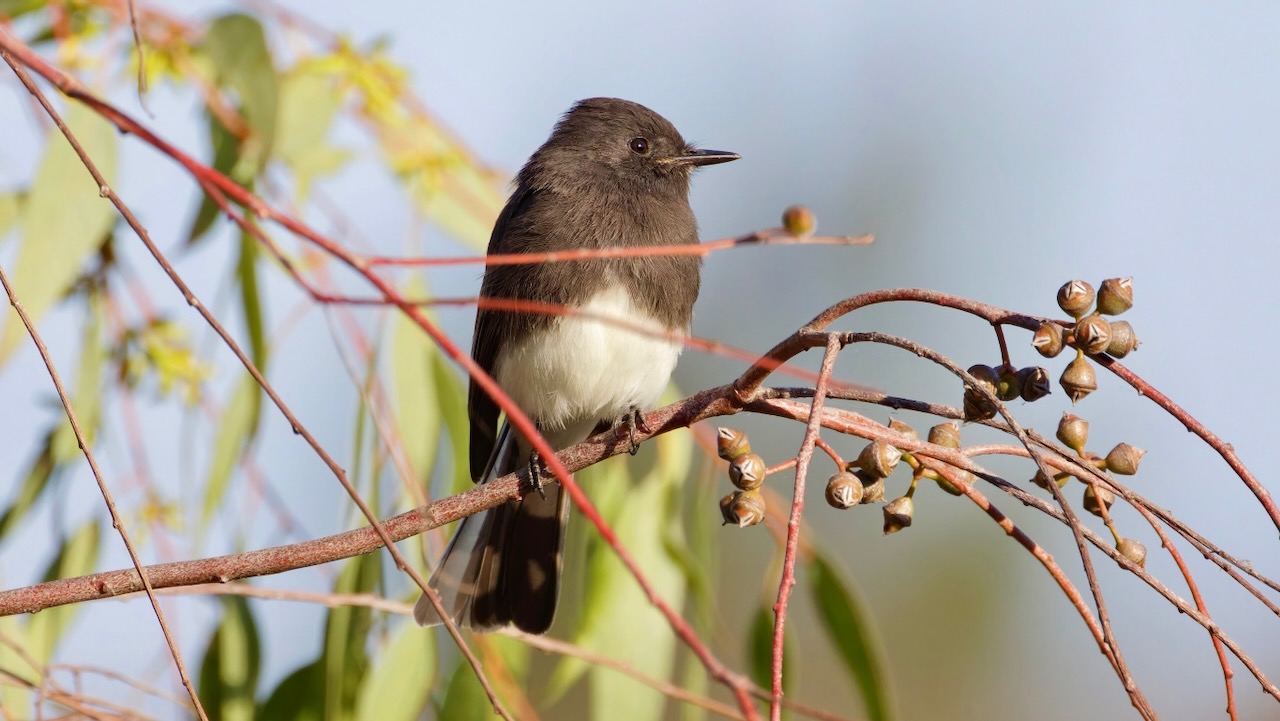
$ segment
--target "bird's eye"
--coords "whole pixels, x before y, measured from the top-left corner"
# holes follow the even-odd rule
[[[647,154],[649,150],[649,144],[646,138],[641,137],[637,137],[629,140],[629,148],[634,152],[638,154]]]

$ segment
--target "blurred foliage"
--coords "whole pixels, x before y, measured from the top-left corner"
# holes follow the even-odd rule
[[[147,84],[195,93],[208,147],[193,153],[237,183],[301,215],[311,208],[317,187],[362,157],[377,157],[415,211],[474,252],[482,251],[504,198],[504,174],[487,168],[412,97],[406,72],[380,43],[363,48],[268,8],[193,21],[140,5],[137,25],[144,44]],[[27,311],[39,322],[59,307],[79,314],[83,328],[72,398],[90,445],[95,447],[111,402],[145,394],[155,403],[212,414],[200,487],[187,499],[166,497],[155,487],[133,497],[134,539],[156,526],[187,531],[198,548],[215,518],[237,514],[244,464],[252,459],[262,424],[262,391],[249,373],[191,340],[202,329],[191,312],[158,310],[135,274],[118,264],[119,244],[135,242],[58,132],[51,132],[30,182],[0,194],[0,243],[17,241],[11,275]],[[211,719],[349,719],[490,718],[492,706],[447,637],[358,604],[328,608],[319,646],[270,648],[253,599],[224,596],[195,667],[200,695]],[[437,497],[468,487],[465,385],[448,360],[417,326],[397,312],[372,341],[350,329],[349,345],[364,349],[365,376],[354,430],[355,477],[375,508],[403,509],[423,499],[415,485],[433,479]],[[699,509],[715,507],[713,486],[688,482],[697,457],[690,433],[658,438],[649,464],[616,460],[583,473],[595,501],[663,599],[687,613],[702,634],[725,634],[714,590],[717,543],[704,513],[682,511],[696,498]],[[580,579],[556,630],[584,651],[620,658],[633,670],[707,694],[707,680],[609,547],[595,533],[576,532],[568,554]],[[0,16],[68,71],[89,69],[97,92],[131,87],[139,65],[123,3],[116,0],[0,0]],[[670,715],[666,695],[630,677],[572,656],[548,668],[517,641],[483,640],[490,674],[517,688],[542,680],[528,702],[551,708],[585,688],[592,718],[664,719]],[[819,560],[809,589],[872,719],[890,718],[887,686],[859,604],[826,560]],[[0,543],[14,537],[65,489],[64,474],[84,461],[60,409],[49,408],[43,439],[0,509]],[[277,334],[264,302],[263,283],[299,258],[276,256],[249,234],[237,231],[229,284],[250,359],[265,373]],[[70,605],[26,617],[0,619],[0,672],[39,686],[80,609]],[[94,571],[104,530],[92,519],[58,539],[43,579],[65,578]],[[329,587],[336,594],[412,596],[401,577],[388,578],[381,553],[344,561]],[[92,112],[73,102],[64,111],[68,122],[110,183],[117,179],[118,132]],[[212,198],[193,197],[183,247],[213,242],[229,221]],[[37,706],[36,694],[18,684],[1,684],[0,716],[22,718]],[[408,463],[392,502],[380,501],[386,445]],[[762,607],[753,627],[750,656],[761,682],[772,615]],[[28,341],[12,314],[0,333],[0,365]],[[338,124],[363,130],[369,147],[346,147],[333,139]],[[233,377],[227,397],[211,398],[211,378]],[[411,278],[400,289],[407,298],[427,295],[423,282]],[[298,664],[277,680],[266,660]],[[200,522],[185,525],[174,518],[192,510]],[[702,710],[685,706],[682,718],[704,718]],[[292,41],[283,52],[278,39],[287,32]],[[798,656],[787,667],[804,668]]]

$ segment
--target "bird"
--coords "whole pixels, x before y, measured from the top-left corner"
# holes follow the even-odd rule
[[[482,279],[481,298],[507,302],[500,308],[479,304],[471,357],[535,424],[551,448],[560,451],[609,428],[634,431],[639,412],[653,408],[669,381],[683,346],[679,339],[689,333],[700,282],[700,257],[654,255],[488,266]],[[738,159],[737,153],[696,148],[685,140],[670,121],[641,104],[616,98],[588,98],[573,104],[517,174],[514,189],[493,227],[487,250],[489,256],[585,249],[644,248],[697,244],[699,231],[688,197],[693,170]],[[512,625],[529,634],[544,634],[553,622],[558,601],[569,500],[558,484],[542,484],[531,443],[508,423],[501,424],[498,404],[472,379],[468,392],[471,479],[481,484],[528,466],[538,489],[462,521],[429,581],[450,618],[459,626],[485,631]],[[426,593],[416,603],[413,616],[421,626],[442,623]],[[572,309],[581,313],[555,314],[515,309],[519,302]]]

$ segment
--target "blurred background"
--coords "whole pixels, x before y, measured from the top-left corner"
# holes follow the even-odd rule
[[[1089,2],[1054,8],[1011,1],[949,6],[892,2],[698,3],[358,3],[317,0],[277,4],[364,45],[381,38],[435,118],[490,165],[513,173],[575,99],[606,94],[635,100],[661,112],[696,144],[741,153],[742,160],[697,174],[692,199],[705,240],[776,225],[785,206],[803,202],[816,212],[821,233],[876,235],[869,248],[751,248],[713,254],[706,262],[693,333],[759,353],[844,296],[879,288],[928,287],[1032,314],[1057,316],[1054,293],[1065,280],[1133,276],[1137,302],[1128,315],[1144,345],[1124,362],[1226,439],[1269,486],[1265,455],[1274,426],[1261,412],[1280,401],[1272,365],[1280,347],[1271,331],[1280,211],[1280,7],[1273,3]],[[969,502],[923,488],[910,531],[882,538],[879,513],[836,513],[814,497],[806,516],[816,537],[855,582],[884,643],[901,718],[1059,719],[1137,717],[1083,623],[1041,566]],[[1217,455],[1131,388],[1100,372],[1100,390],[1075,409],[1090,419],[1096,451],[1123,440],[1150,451],[1132,486],[1271,578],[1280,573],[1276,527]],[[1117,635],[1138,683],[1165,719],[1225,718],[1222,674],[1206,633],[1140,582],[1095,553]],[[273,379],[301,418],[335,451],[349,442],[356,392],[331,341],[326,313],[290,314],[300,295],[281,273],[264,273],[264,303],[289,340],[273,350]],[[476,252],[414,216],[393,178],[358,151],[355,163],[321,187],[350,223],[332,237],[381,253],[447,255]],[[278,415],[267,410],[255,451],[261,472],[311,537],[350,526],[350,503]],[[25,344],[0,373],[0,499],[12,492],[57,410],[39,357]],[[125,141],[117,186],[162,246],[178,250],[197,203],[196,189],[173,164],[137,142]],[[742,663],[742,630],[775,576],[768,533],[716,529],[723,543],[716,648],[731,663]],[[152,638],[145,601],[87,605],[63,654],[87,663],[158,672],[169,663]],[[992,332],[979,321],[930,307],[894,307],[861,310],[839,327],[895,333],[940,350],[963,365],[1000,360]],[[1202,561],[1193,565],[1211,613],[1273,679],[1280,676],[1280,622],[1227,578]],[[0,586],[25,585],[48,561],[47,528],[101,513],[89,474],[78,469],[62,497],[0,546]],[[894,394],[959,405],[959,384],[926,362],[884,349],[854,348],[842,355],[837,375]],[[808,611],[795,613],[794,698],[855,716],[858,698]],[[178,408],[158,402],[141,409],[153,464],[178,496],[209,450]],[[0,94],[0,190],[28,181],[40,157],[42,121],[8,70]],[[263,682],[273,684],[315,647],[321,608],[262,604]],[[111,97],[178,145],[209,158],[195,92],[155,88],[142,111],[132,88],[116,85]],[[213,303],[226,303],[235,236],[222,226],[211,241],[179,256],[181,272]],[[1085,586],[1074,545],[1065,529],[989,488],[984,491]],[[688,351],[675,377],[684,392],[726,383],[745,368],[742,361]],[[803,429],[793,423],[741,418],[759,450],[774,462],[794,454]],[[207,350],[216,346],[128,237],[129,263]],[[1148,568],[1186,598],[1185,585],[1141,517],[1122,508],[1116,522],[1149,548]],[[81,330],[65,308],[41,324],[56,359],[71,369]],[[1277,718],[1277,705],[1233,658],[1241,718]],[[210,604],[172,604],[179,636],[197,652],[217,609]],[[225,542],[178,553],[218,553],[283,541],[220,517]],[[431,290],[442,297],[476,294],[479,266],[427,273]],[[1013,407],[1025,425],[1050,432],[1067,404],[1060,392],[1044,402]],[[152,5],[193,20],[244,7],[235,3],[192,1]],[[1066,357],[1043,363],[1022,332],[1009,335],[1015,365],[1044,364],[1056,379]],[[465,347],[472,310],[441,308],[435,317]],[[110,420],[102,434],[108,468],[128,467],[127,450]],[[100,569],[128,565],[116,538],[104,536]],[[226,392],[238,371],[222,357],[209,384]],[[1025,463],[992,466],[1019,483],[1032,475]],[[333,572],[299,571],[300,585],[326,586]],[[15,242],[0,238],[0,262],[12,262]],[[159,543],[148,550],[152,560],[170,560]],[[887,410],[859,409],[882,422]]]

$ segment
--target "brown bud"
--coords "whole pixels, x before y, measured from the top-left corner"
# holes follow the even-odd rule
[[[1089,512],[1097,516],[1102,517],[1103,513],[1102,505],[1108,510],[1113,505],[1115,498],[1113,493],[1109,490],[1092,483],[1087,485],[1083,499],[1083,507]]]
[[[896,419],[891,419],[888,424],[889,428],[910,438],[915,439],[919,439],[919,434],[913,427],[906,423]]]
[[[928,442],[941,446],[954,449],[960,449],[961,445],[960,434],[960,430],[958,425],[953,421],[939,424],[930,428],[927,438]]]
[[[1054,358],[1066,347],[1066,328],[1056,323],[1049,321],[1044,321],[1036,330],[1032,339],[1032,345],[1038,353],[1047,358]]]
[[[759,490],[741,490],[733,493],[729,498],[728,510],[723,512],[726,522],[743,528],[758,524],[763,521],[766,511],[765,499]],[[722,499],[722,510],[724,507],[724,500]]]
[[[1116,445],[1107,455],[1105,461],[1106,468],[1117,475],[1131,475],[1136,474],[1141,460],[1146,453],[1144,450],[1123,442]]]
[[[1063,414],[1059,422],[1055,436],[1065,445],[1078,453],[1082,453],[1088,441],[1089,427],[1089,422],[1085,419],[1068,412]]]
[[[883,534],[887,535],[898,532],[912,524],[914,509],[912,498],[908,496],[902,496],[885,505],[882,509],[884,516]]]
[[[838,509],[847,509],[859,504],[864,496],[864,486],[855,474],[847,471],[842,471],[830,477],[826,487],[826,499],[829,505]]]
[[[717,430],[717,444],[718,456],[727,461],[732,461],[740,455],[751,452],[751,447],[748,438],[744,431],[720,426]]]
[[[1079,356],[1066,367],[1060,378],[1060,384],[1074,405],[1098,388],[1096,374],[1092,366],[1084,356]]]
[[[1062,286],[1057,293],[1057,301],[1060,308],[1074,318],[1079,319],[1089,312],[1095,298],[1095,291],[1089,283],[1081,280],[1071,280]]]
[[[883,501],[885,496],[885,480],[882,478],[873,477],[858,468],[854,473],[863,484],[863,494],[861,500],[862,504],[878,503]]]
[[[766,474],[766,465],[764,461],[757,453],[746,453],[738,456],[729,464],[728,471],[730,479],[734,486],[743,490],[752,490],[758,488],[763,484]]]
[[[876,440],[864,447],[860,453],[856,462],[858,466],[871,476],[881,478],[889,476],[902,458],[901,451],[884,440]]]
[[[1051,394],[1051,381],[1047,370],[1041,367],[1027,367],[1019,370],[1018,374],[1021,385],[1021,398],[1028,402],[1033,402]]]
[[[722,525],[737,524],[737,519],[733,512],[733,503],[737,492],[732,492],[720,498],[719,505],[722,516]]]
[[[1112,321],[1111,326],[1111,336],[1105,352],[1117,358],[1123,358],[1136,349],[1140,343],[1131,325],[1125,321]]]
[[[1097,295],[1097,306],[1098,312],[1109,315],[1118,315],[1125,312],[1133,306],[1133,299],[1132,278],[1112,278],[1103,281],[1099,288]]]
[[[814,233],[816,229],[816,218],[810,209],[802,205],[794,205],[787,208],[782,215],[782,224],[784,229],[793,236],[802,237],[808,236]]]
[[[1117,545],[1117,550],[1126,558],[1140,567],[1145,567],[1145,562],[1147,554],[1145,546],[1138,541],[1122,537]]]
[[[1093,313],[1081,319],[1075,326],[1073,332],[1076,347],[1090,354],[1100,353],[1106,350],[1110,339],[1110,323],[1098,313]]]
[[[989,396],[996,394],[999,376],[995,369],[983,364],[975,364],[968,369],[969,374],[975,379],[977,386],[966,384],[962,403],[965,421],[977,421],[989,419],[996,415],[998,409]]]

